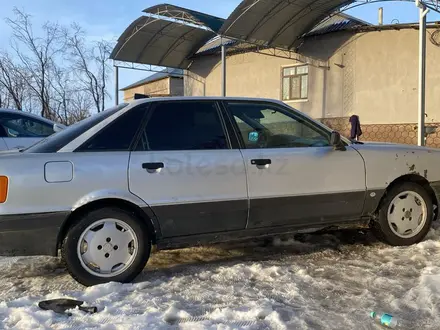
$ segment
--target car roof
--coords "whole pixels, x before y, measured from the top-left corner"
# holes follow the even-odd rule
[[[278,100],[269,98],[264,98],[242,97],[225,97],[217,96],[219,97],[211,96],[187,96],[177,97],[156,97],[134,100],[129,103],[135,104],[139,104],[155,102],[172,101],[204,101],[208,100],[215,101],[223,101],[221,100],[230,101],[263,101],[279,103],[282,101]]]
[[[48,119],[32,113],[25,111],[18,110],[14,109],[10,109],[0,108],[0,113],[3,113],[14,114],[18,112],[23,115],[28,117],[33,118],[38,120],[43,121],[47,123],[54,124],[54,122]]]
[[[202,96],[184,96],[182,97],[157,97],[141,99],[130,101],[128,104],[135,106],[141,104],[160,102],[169,101],[205,101],[209,100],[214,101],[242,101],[263,102],[267,102],[289,107],[301,113],[305,117],[316,122],[315,120],[305,113],[304,113],[280,100],[268,98],[243,97],[224,97],[218,96],[220,97]],[[317,123],[324,127],[321,122]]]
[[[332,129],[328,127],[321,122],[313,118],[309,115],[303,112],[280,100],[268,98],[244,97],[225,97],[219,96],[215,97],[207,96],[187,96],[179,97],[173,96],[175,97],[155,97],[135,100],[128,103],[134,106],[141,104],[158,102],[169,101],[204,101],[208,100],[215,101],[242,101],[265,102],[274,103],[280,105],[289,107],[300,113],[304,117],[312,121],[323,128],[327,130],[332,131]],[[349,144],[349,140],[344,137],[341,138]]]

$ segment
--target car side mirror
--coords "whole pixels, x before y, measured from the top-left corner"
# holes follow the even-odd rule
[[[65,126],[61,124],[55,123],[54,122],[53,128],[54,132],[58,132],[66,128],[65,127]]]
[[[341,136],[339,132],[333,131],[331,134],[330,140],[330,144],[334,147],[335,150],[339,150],[344,151],[346,150],[345,146],[342,141]]]

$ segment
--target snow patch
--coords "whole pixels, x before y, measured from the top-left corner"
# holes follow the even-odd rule
[[[440,322],[440,229],[435,227],[424,242],[410,247],[388,247],[363,234],[351,231],[319,235],[304,235],[300,241],[290,238],[271,247],[260,247],[256,244],[187,249],[178,251],[157,252],[152,258],[153,262],[133,284],[109,283],[86,288],[75,282],[61,266],[58,259],[45,257],[25,258],[0,258],[0,329],[167,329],[171,328],[190,329],[377,329],[368,315],[373,310],[391,313],[399,319],[406,329],[437,329]],[[74,309],[70,317],[39,309],[37,303],[42,300],[62,297],[83,300],[88,306],[98,306],[98,314],[87,314]],[[170,265],[164,264],[161,255],[169,259]],[[161,265],[155,269],[155,261]],[[189,264],[188,260],[199,260]]]

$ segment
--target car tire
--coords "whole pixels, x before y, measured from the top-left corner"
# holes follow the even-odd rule
[[[151,247],[151,241],[146,224],[132,213],[119,208],[107,207],[91,211],[84,215],[69,229],[62,246],[62,257],[71,276],[82,285],[89,286],[109,282],[119,282],[123,283],[130,282],[143,270],[149,258]]]
[[[377,238],[383,242],[393,246],[409,246],[421,242],[430,230],[433,218],[433,204],[432,199],[426,190],[421,186],[415,183],[407,182],[394,187],[387,192],[381,204],[376,218],[372,224],[373,231]]]

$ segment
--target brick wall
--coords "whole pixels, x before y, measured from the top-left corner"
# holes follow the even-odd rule
[[[361,127],[363,134],[360,138],[361,141],[367,141],[388,142],[406,144],[417,144],[417,124],[377,124],[363,125],[361,120]],[[339,132],[344,136],[349,137],[350,135],[351,124],[349,122],[349,117],[341,117],[337,118],[329,118],[321,119],[320,121],[327,126]],[[432,147],[440,148],[440,123],[427,123],[426,126],[437,126],[439,127],[436,132],[428,136],[426,141],[426,145]]]

